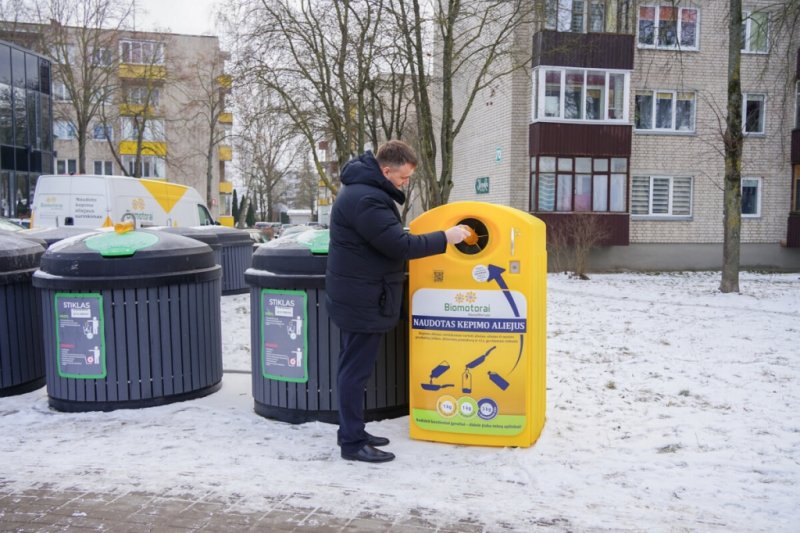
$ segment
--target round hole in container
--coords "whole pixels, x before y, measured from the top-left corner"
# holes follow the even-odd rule
[[[465,218],[458,222],[459,225],[465,225],[472,229],[472,234],[463,241],[455,246],[460,252],[469,255],[474,255],[485,249],[489,241],[489,234],[488,229],[484,223],[477,219],[473,218]]]

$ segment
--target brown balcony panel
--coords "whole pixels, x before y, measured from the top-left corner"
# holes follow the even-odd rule
[[[792,248],[800,248],[800,213],[791,213],[788,218],[786,246]]]
[[[585,68],[612,69],[632,70],[634,65],[634,35],[628,34],[602,33],[588,33],[558,32],[550,30],[543,30],[533,36],[533,68],[541,65],[554,66],[567,66]]]
[[[628,246],[630,242],[629,239],[629,225],[630,219],[628,213],[587,213],[578,215],[573,213],[532,212],[532,215],[542,220],[546,225],[547,240],[551,243],[554,230],[557,231],[560,226],[568,225],[577,216],[591,216],[604,225],[606,236],[602,241],[598,243],[598,246]]]
[[[531,156],[543,154],[547,155],[598,156],[610,156],[629,157],[631,153],[631,137],[632,129],[631,125],[579,124],[553,123],[538,122],[530,125],[529,130],[529,147]]]
[[[791,164],[800,164],[800,128],[792,130],[791,138]]]
[[[799,47],[797,52],[796,69],[796,75],[797,79],[800,79],[800,49]]]

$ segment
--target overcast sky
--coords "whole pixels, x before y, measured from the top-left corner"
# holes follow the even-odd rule
[[[217,34],[214,23],[214,8],[221,6],[223,0],[136,0],[136,15],[135,20],[136,30],[145,31],[169,31],[174,33],[191,34]]]

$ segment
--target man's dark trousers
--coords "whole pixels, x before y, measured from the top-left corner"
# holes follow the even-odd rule
[[[377,357],[379,345],[384,333],[365,333],[341,331],[341,349],[337,379],[339,406],[339,424],[338,437],[341,444],[342,453],[354,453],[367,443],[364,419],[364,388],[373,371]]]

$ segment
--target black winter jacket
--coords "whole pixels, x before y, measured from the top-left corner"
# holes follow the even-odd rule
[[[443,253],[448,245],[443,231],[420,235],[413,235],[405,231],[395,202],[404,203],[406,195],[394,186],[382,173],[377,161],[370,151],[346,163],[341,173],[342,186],[333,206],[330,223],[330,245],[326,272],[327,308],[332,320],[340,329],[353,332],[381,333],[392,329],[398,320],[401,307],[406,260]]]

